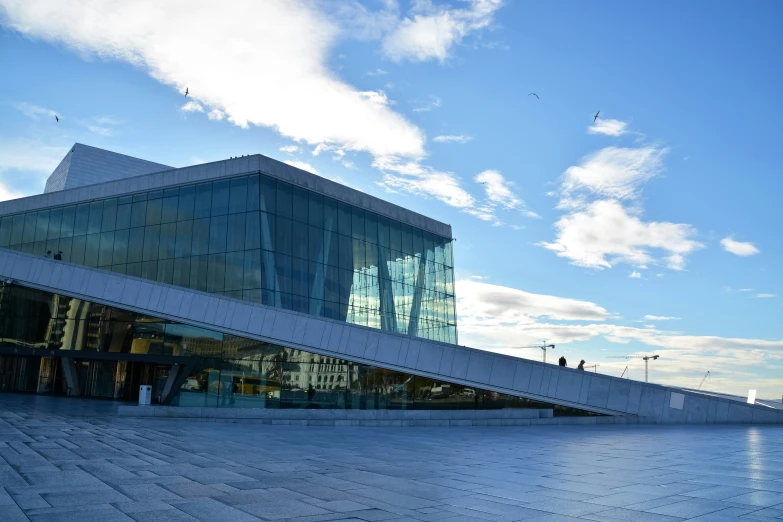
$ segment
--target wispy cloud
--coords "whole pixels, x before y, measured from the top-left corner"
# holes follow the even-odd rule
[[[494,206],[496,205],[506,209],[518,209],[523,212],[526,216],[534,218],[540,218],[540,216],[527,208],[523,200],[514,192],[514,188],[512,183],[505,179],[501,173],[495,170],[484,170],[473,179],[478,183],[483,184],[486,196],[490,205]]]
[[[638,279],[642,277],[640,272],[636,271],[632,271],[629,275],[628,277]]]
[[[758,254],[760,251],[753,243],[736,241],[731,237],[726,237],[720,242],[724,250],[736,255],[745,257]]]
[[[299,152],[300,150],[299,146],[295,145],[287,145],[289,146],[284,146],[279,149],[282,153],[283,152],[290,154],[293,154]]]
[[[766,293],[760,293],[755,295],[755,298],[773,298],[777,297],[776,294]]]
[[[375,77],[387,75],[389,73],[388,72],[379,68],[374,71],[369,71],[365,73],[365,76]]]
[[[617,137],[627,133],[627,123],[616,119],[597,119],[588,129],[588,134],[599,134]]]
[[[648,321],[661,321],[680,320],[680,318],[678,317],[668,316],[646,315],[645,314],[644,319]]]
[[[180,110],[184,112],[204,112],[204,107],[198,102],[192,100],[187,102],[181,106]]]
[[[383,39],[383,53],[392,60],[426,61],[431,60],[445,61],[450,55],[451,49],[470,34],[488,27],[492,24],[495,12],[502,6],[502,0],[467,0],[465,9],[454,9],[444,5],[438,6],[427,0],[414,2],[414,13],[405,19],[390,33]]]
[[[466,143],[472,139],[472,136],[460,135],[440,135],[433,138],[433,141],[439,143],[458,143],[462,144]]]
[[[435,96],[431,96],[429,101],[424,104],[418,106],[413,108],[413,112],[430,112],[433,108],[437,108],[441,106],[442,102],[440,98]]]
[[[14,103],[14,107],[28,117],[36,120],[43,118],[54,119],[58,113],[54,110],[43,107],[37,105],[24,102]]]
[[[600,269],[609,268],[619,263],[627,263],[642,269],[655,262],[675,270],[684,269],[687,255],[705,246],[694,239],[696,231],[691,225],[666,222],[648,222],[643,220],[641,207],[638,200],[642,185],[660,172],[666,150],[653,147],[631,148],[632,149],[609,147],[587,156],[580,165],[569,167],[563,175],[559,194],[560,200],[557,206],[567,212],[555,223],[556,237],[554,241],[539,244],[569,260],[574,265]]]

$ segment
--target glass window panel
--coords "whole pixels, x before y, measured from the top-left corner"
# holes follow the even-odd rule
[[[324,263],[334,266],[339,266],[339,234],[335,231],[324,230],[324,246],[325,256]]]
[[[48,228],[47,239],[58,239],[60,236],[60,232],[62,224],[62,208],[51,209]],[[2,229],[6,227],[0,226],[0,234],[2,234]],[[10,222],[9,224],[9,233],[10,231]],[[9,235],[9,241],[10,239],[10,233]]]
[[[413,228],[412,231],[412,253],[415,255],[422,255],[424,251],[424,242],[423,237],[424,233],[421,229]]]
[[[100,234],[91,234],[86,236],[86,242],[84,260],[84,265],[91,267],[96,267],[98,263],[98,259],[100,246]]]
[[[402,224],[401,229],[402,242],[402,246],[401,250],[405,256],[409,256],[414,254],[413,247],[413,228],[405,224]]]
[[[101,231],[106,232],[115,230],[117,215],[117,198],[114,198],[103,201],[103,215],[101,227]]]
[[[214,216],[227,214],[228,210],[230,190],[230,180],[221,180],[213,183],[212,192],[211,215]]]
[[[157,259],[160,239],[160,226],[158,225],[145,227],[144,238],[143,261],[151,261]]]
[[[34,244],[36,243],[26,243],[17,248],[19,250],[24,253],[33,254],[34,250]]]
[[[241,251],[226,253],[225,270],[225,291],[241,290],[243,287],[243,275],[245,252]]]
[[[325,288],[324,297],[325,301],[338,303],[339,299],[339,268],[332,266],[326,266],[325,271],[325,279],[324,290]]]
[[[89,205],[89,215],[88,228],[87,233],[92,234],[99,233],[101,230],[102,219],[103,209],[103,202],[97,201],[93,202]]]
[[[229,212],[231,214],[235,213],[246,212],[247,200],[248,180],[246,176],[241,178],[235,178],[230,181]]]
[[[338,232],[343,235],[350,237],[351,235],[351,224],[352,216],[351,209],[350,205],[338,201],[337,211],[338,221]]]
[[[13,216],[4,216],[0,222],[0,247],[6,247],[10,244],[13,225]],[[59,237],[59,231],[58,229],[56,237]]]
[[[260,250],[247,250],[244,258],[243,287],[246,289],[253,289],[261,287],[261,255]]]
[[[325,263],[324,255],[326,254],[322,250],[324,236],[324,232],[320,227],[310,226],[308,232],[308,254],[306,257],[310,260],[322,263]]]
[[[277,186],[277,215],[287,218],[292,218],[292,187],[290,184],[278,181]]]
[[[338,235],[339,247],[339,261],[338,266],[343,269],[353,270],[353,247],[351,238],[343,235]]]
[[[90,205],[86,203],[80,204],[76,207],[76,212],[75,216],[73,234],[74,236],[81,235],[86,235],[88,227],[89,218],[90,210]]]
[[[212,196],[212,183],[205,183],[196,186],[194,210],[194,218],[200,218],[209,217],[211,208]]]
[[[220,292],[224,291],[225,281],[225,276],[226,254],[212,254],[208,256],[208,281],[207,292]]]
[[[453,255],[453,241],[445,238],[444,255],[444,264],[447,266],[452,267],[454,266]]]
[[[161,223],[169,223],[177,221],[177,213],[178,199],[177,195],[172,197],[166,197],[162,200],[162,204]]]
[[[276,251],[282,254],[290,255],[292,252],[292,220],[278,216],[277,215],[276,224],[276,239],[275,241]]]
[[[76,211],[76,207],[74,206],[63,207],[62,223],[60,233],[60,238],[72,237],[74,230],[74,222]]]
[[[173,280],[174,264],[174,259],[165,259],[158,261],[156,281],[167,284],[172,284]]]
[[[338,273],[339,281],[339,303],[346,305],[350,303],[350,299],[352,287],[353,277],[354,275],[352,270],[339,269]]]
[[[231,252],[245,249],[245,237],[246,215],[242,213],[228,215],[226,250]]]
[[[121,264],[117,265],[113,265],[111,268],[111,272],[112,271],[119,274],[126,274],[126,272],[127,268],[125,264]]]
[[[293,234],[292,241],[292,255],[301,259],[308,259],[308,226],[304,223],[295,221],[292,225],[292,230]]]
[[[352,248],[353,252],[352,254],[353,264],[352,268],[355,270],[359,270],[365,266],[365,247],[367,244],[366,242],[358,239],[352,239]]]
[[[178,286],[185,287],[185,288],[189,287],[190,275],[190,258],[178,258],[174,260],[174,271],[172,284]]]
[[[131,220],[131,214],[132,204],[124,204],[117,207],[115,227],[118,230],[130,228]]]
[[[377,215],[371,212],[365,212],[365,234],[366,240],[376,244],[378,243],[378,224]]]
[[[129,235],[129,230],[120,230],[115,232],[115,237],[113,251],[112,264],[123,264],[127,263]]]
[[[24,234],[25,222],[25,214],[18,214],[13,217],[12,231],[10,245],[17,245],[22,243]]]
[[[179,195],[179,188],[168,188],[163,191],[163,197],[166,198]]]
[[[126,196],[120,196],[118,199],[118,206],[121,205],[130,204],[134,201],[134,197],[130,195]]]
[[[261,244],[260,217],[259,212],[249,212],[245,214],[246,221],[245,228],[245,249],[255,249],[260,248]]]
[[[36,216],[36,226],[35,241],[44,241],[47,239],[49,220],[49,216],[50,212],[48,209],[43,211],[39,211]]]
[[[146,215],[146,219],[145,221],[146,225],[156,225],[160,224],[161,220],[162,208],[162,201],[159,197],[158,199],[152,199],[147,202]]]
[[[291,258],[292,257],[278,253],[274,257],[278,284],[280,291],[290,295],[292,289],[291,264]]]
[[[365,223],[364,214],[364,210],[357,207],[352,207],[352,237],[356,239],[364,240],[364,227]]]
[[[276,262],[274,253],[266,250],[260,250],[261,266],[261,287],[267,289],[274,290],[277,286],[277,275],[275,267]]]
[[[126,274],[130,276],[137,277],[142,277],[142,262],[136,263],[128,263],[126,266]]]
[[[262,297],[262,290],[258,289],[252,289],[248,290],[243,290],[243,300],[251,302],[260,304],[263,302]]]
[[[132,205],[131,220],[130,224],[132,228],[140,227],[146,225],[147,201],[135,201]]]
[[[323,228],[324,222],[323,195],[308,191],[309,207],[308,217],[310,225]]]
[[[144,248],[144,228],[142,227],[130,229],[129,237],[128,256],[128,263],[133,263],[142,261],[143,256],[142,256]]]
[[[168,223],[160,225],[160,237],[158,259],[167,259],[175,257],[176,243],[176,231],[177,223]]]
[[[156,280],[157,276],[157,269],[158,261],[146,261],[141,263],[141,277],[145,279],[152,280]]]
[[[181,221],[176,224],[176,234],[175,257],[189,257],[191,254],[191,250],[193,227],[193,221]]]
[[[72,251],[72,238],[61,238],[59,241],[58,251],[62,251],[62,260],[68,262],[72,261],[71,257]]]
[[[162,198],[163,194],[161,190],[154,190],[147,193],[147,199],[149,200],[158,199]]]
[[[31,243],[35,241],[35,235],[37,223],[37,217],[35,212],[30,212],[25,215],[24,234],[22,242],[25,243]]]
[[[46,241],[41,241],[30,244],[32,248],[26,252],[31,253],[37,255],[46,255]]]
[[[207,254],[209,250],[209,237],[210,219],[206,218],[193,220],[193,228],[192,255],[200,255]]]
[[[292,193],[293,197],[292,207],[293,215],[293,219],[296,221],[307,224],[308,222],[308,212],[309,204],[308,191],[298,187],[293,187]]]
[[[190,275],[190,288],[202,291],[207,291],[208,264],[209,256],[205,255],[200,256],[195,256],[191,258]]]
[[[100,247],[97,267],[101,267],[113,265],[113,261],[114,239],[115,233],[113,232],[104,232],[100,234]]]
[[[402,238],[401,223],[394,220],[390,220],[390,247],[393,251],[400,252],[402,251]]]
[[[291,262],[292,264],[292,291],[294,295],[303,296],[309,296],[308,285],[308,264],[307,260],[303,259],[292,258]]]
[[[275,249],[276,239],[276,215],[262,212],[260,214],[261,244],[261,248],[271,251]]]
[[[227,225],[228,219],[226,215],[222,215],[220,216],[216,216],[211,219],[209,237],[209,254],[226,252],[227,232]]]
[[[276,214],[276,200],[277,194],[276,180],[267,176],[260,176],[260,191],[261,195],[260,202],[260,210],[264,212],[268,212],[272,214]]]
[[[195,191],[195,186],[180,187],[179,203],[177,213],[177,221],[192,220],[194,217]]]
[[[248,212],[253,211],[258,211],[260,202],[259,200],[260,196],[260,192],[259,179],[258,175],[253,175],[248,177],[247,201],[247,205],[246,209]]]

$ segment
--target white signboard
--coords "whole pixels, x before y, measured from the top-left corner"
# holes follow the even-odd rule
[[[141,385],[139,389],[139,398],[138,405],[151,405],[151,385]]]
[[[756,390],[749,390],[747,401],[748,404],[755,404],[756,396]]]

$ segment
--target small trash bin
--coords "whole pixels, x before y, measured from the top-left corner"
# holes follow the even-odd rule
[[[139,389],[139,396],[138,405],[151,405],[151,385],[141,385]]]

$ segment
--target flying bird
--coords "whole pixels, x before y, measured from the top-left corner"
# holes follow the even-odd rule
[[[59,122],[59,118],[56,114],[55,116],[56,122]]]
[[[186,88],[185,96],[187,97],[189,93],[189,88]]]
[[[532,95],[536,97],[538,99],[540,99],[538,95],[535,93],[529,93],[528,97],[529,96]]]
[[[594,118],[593,122],[595,123],[600,113],[600,109],[594,116]]]

